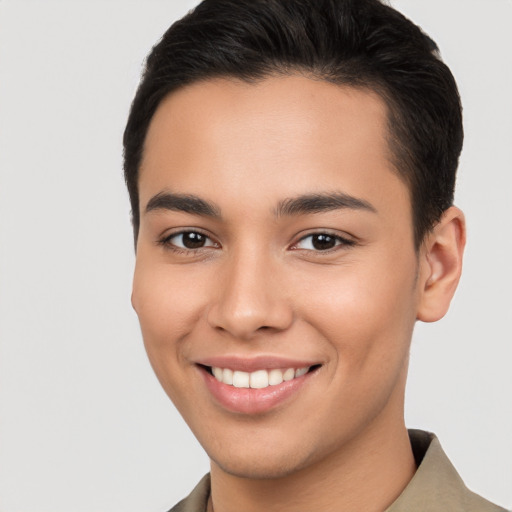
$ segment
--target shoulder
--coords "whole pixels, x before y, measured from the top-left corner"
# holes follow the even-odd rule
[[[465,499],[465,512],[507,512],[505,509],[492,503],[480,496],[468,490]]]

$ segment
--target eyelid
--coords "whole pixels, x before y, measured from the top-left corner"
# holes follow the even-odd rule
[[[166,232],[157,239],[157,244],[162,246],[166,249],[179,253],[196,253],[202,249],[219,248],[220,244],[209,234],[200,228],[190,227],[191,228],[178,228]],[[187,234],[188,233],[196,233],[201,235],[207,239],[211,243],[207,245],[197,248],[193,248],[181,247],[171,242],[172,239],[181,235]]]
[[[298,250],[309,251],[319,253],[328,253],[339,249],[340,248],[349,248],[354,246],[357,242],[352,238],[348,236],[344,236],[338,233],[335,233],[330,230],[326,229],[320,229],[303,235],[295,242],[294,242],[290,248],[293,250]],[[326,235],[335,239],[336,242],[333,248],[323,250],[319,249],[311,248],[301,248],[297,247],[299,244],[310,237],[318,236],[321,235]]]
[[[210,234],[201,228],[191,227],[182,227],[166,232],[157,239],[157,244],[162,246],[166,249],[179,253],[196,253],[204,249],[219,248],[221,247],[220,243]],[[298,250],[319,253],[329,253],[337,250],[341,248],[350,248],[358,243],[353,238],[336,233],[328,229],[319,229],[314,231],[303,234],[290,246],[290,250]],[[207,239],[207,245],[196,248],[181,247],[170,241],[175,238],[188,233],[196,233],[201,235]],[[332,248],[326,249],[305,248],[297,247],[300,243],[307,239],[315,236],[326,235],[335,239],[335,244]]]

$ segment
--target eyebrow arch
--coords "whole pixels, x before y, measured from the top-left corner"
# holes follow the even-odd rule
[[[318,213],[342,209],[346,209],[365,210],[373,213],[377,213],[375,207],[365,200],[340,192],[334,192],[332,193],[322,193],[301,195],[297,197],[283,200],[278,205],[275,211],[276,216],[288,216],[306,214]]]
[[[148,202],[145,209],[145,213],[158,210],[168,210],[182,212],[200,216],[219,218],[221,215],[219,207],[213,203],[209,202],[194,195],[188,194],[178,194],[167,192],[160,192],[151,198]]]

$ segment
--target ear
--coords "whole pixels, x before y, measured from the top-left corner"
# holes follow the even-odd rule
[[[447,312],[461,275],[463,254],[466,240],[465,220],[462,211],[456,207],[450,207],[444,213],[441,219],[426,237],[420,250],[419,291],[420,295],[417,315],[417,319],[426,322],[433,322],[442,318]]]

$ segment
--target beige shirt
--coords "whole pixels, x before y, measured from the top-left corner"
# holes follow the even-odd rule
[[[399,497],[385,512],[507,512],[503,508],[496,506],[468,490],[460,477],[442,449],[439,441],[434,434],[418,430],[410,430],[409,434],[414,455],[418,465],[418,469],[412,479]],[[210,492],[210,482],[209,475],[205,475],[190,495],[175,506],[168,512],[206,512],[208,499]]]

